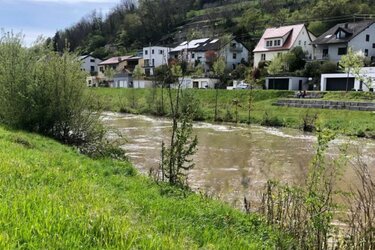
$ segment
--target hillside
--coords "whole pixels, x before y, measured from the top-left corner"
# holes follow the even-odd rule
[[[110,56],[130,53],[150,44],[173,44],[192,37],[196,38],[211,36],[219,36],[230,33],[244,41],[251,50],[253,48],[266,27],[297,23],[306,23],[311,31],[317,36],[328,28],[340,22],[359,20],[373,18],[375,13],[374,0],[316,0],[312,1],[306,0],[180,0],[141,0],[137,1],[131,0],[124,0],[105,17],[97,12],[93,12],[74,25],[56,33],[54,37],[46,41],[53,44],[54,50],[62,51],[67,40],[71,49],[82,54],[91,53],[100,58],[106,58]]]
[[[147,178],[139,175],[129,163],[110,160],[93,160],[79,154],[73,149],[38,135],[12,131],[0,127],[0,187],[2,191],[0,198],[0,223],[1,227],[0,242],[0,249],[212,249],[223,249],[231,246],[235,249],[267,249],[276,244],[271,238],[278,236],[262,224],[260,219],[237,211],[224,204],[190,193],[184,194],[174,189],[157,185]]]

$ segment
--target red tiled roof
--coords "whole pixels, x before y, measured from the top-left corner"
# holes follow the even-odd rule
[[[117,57],[113,57],[106,60],[100,63],[99,65],[106,65],[117,64],[121,62],[126,61],[128,59],[132,57],[133,56],[121,56]]]
[[[287,50],[291,48],[295,42],[299,34],[304,27],[304,24],[297,24],[299,25],[281,26],[283,27],[273,28],[268,28],[264,33],[253,52],[263,52],[272,51]],[[275,38],[279,38],[284,36],[288,34],[289,33],[290,33],[287,38],[282,47],[272,48],[266,48],[266,39]]]

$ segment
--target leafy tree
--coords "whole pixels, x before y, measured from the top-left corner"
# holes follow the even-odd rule
[[[353,48],[349,48],[347,54],[342,56],[339,62],[340,67],[346,74],[347,72],[346,91],[350,90],[348,89],[349,83],[349,77],[351,73],[356,76],[360,75],[360,71],[363,66],[364,66],[364,61],[363,63],[364,58],[362,54],[356,53],[351,49]]]
[[[223,58],[221,57],[214,62],[213,67],[214,75],[219,78],[219,84],[215,84],[216,93],[215,94],[215,116],[214,118],[216,122],[218,119],[218,100],[219,90],[218,90],[220,86],[218,86],[223,84],[222,80],[223,81],[225,77],[224,75],[225,73],[225,62]]]

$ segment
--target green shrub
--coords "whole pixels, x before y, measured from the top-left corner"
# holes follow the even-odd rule
[[[85,75],[80,69],[80,62],[76,56],[67,52],[60,55],[40,44],[29,49],[22,46],[22,36],[7,33],[1,35],[0,44],[0,116],[2,123],[14,128],[28,130],[49,136],[67,144],[83,147],[88,146],[94,142],[102,140],[106,131],[100,122],[98,112],[91,112],[88,108],[93,101],[86,92]]]

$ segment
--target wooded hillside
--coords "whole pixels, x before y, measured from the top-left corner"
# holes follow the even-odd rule
[[[93,53],[94,56],[101,58],[133,52],[150,44],[170,44],[177,43],[187,38],[197,37],[220,36],[230,32],[242,40],[252,49],[266,27],[298,23],[306,23],[310,29],[315,35],[319,35],[336,23],[374,18],[375,14],[375,0],[138,0],[122,0],[106,17],[95,11],[84,17],[77,24],[57,32],[53,38],[48,39],[47,43],[52,43],[55,50],[61,51],[67,44],[72,51],[76,51],[82,54]]]

